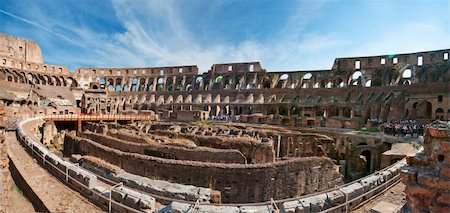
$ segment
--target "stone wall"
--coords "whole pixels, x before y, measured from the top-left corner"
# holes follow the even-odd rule
[[[95,141],[101,144],[121,151],[146,155],[170,159],[181,160],[187,160],[218,163],[245,163],[246,159],[238,150],[226,149],[216,149],[205,147],[191,147],[189,148],[166,145],[137,143],[130,142],[106,135],[86,131],[84,132],[78,132],[78,136]]]
[[[10,212],[11,210],[12,196],[11,198],[12,186],[13,186],[11,177],[9,169],[9,161],[6,148],[7,149],[5,141],[5,133],[4,129],[0,126],[0,212]]]
[[[227,164],[172,160],[119,151],[90,140],[66,135],[64,150],[66,154],[78,154],[94,156],[118,166],[131,173],[146,177],[184,184],[190,184],[202,187],[208,187],[222,192],[222,202],[249,202],[266,201],[272,199],[278,199],[298,196],[332,188],[342,183],[342,179],[331,159],[324,157],[316,157],[300,158],[272,163],[258,164]]]
[[[40,47],[33,41],[31,40],[10,36],[0,33],[0,57],[10,57],[16,59],[37,63],[43,63],[43,60]]]
[[[402,177],[406,187],[405,191],[406,195],[407,203],[414,213],[417,212],[450,212],[450,122],[446,122],[435,121],[426,130],[424,138],[423,150],[412,157],[407,157],[408,166],[402,170]]]

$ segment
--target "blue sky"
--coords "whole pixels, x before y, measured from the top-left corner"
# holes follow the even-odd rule
[[[34,40],[41,46],[45,63],[64,65],[74,70],[78,67],[143,67],[197,64],[202,72],[207,71],[213,63],[252,61],[260,61],[263,67],[271,71],[331,69],[335,57],[376,55],[444,49],[450,47],[450,1],[444,0],[372,0],[368,1],[356,0],[312,0],[304,1],[286,0],[282,1],[254,0],[118,0],[41,0],[0,0],[0,32]]]

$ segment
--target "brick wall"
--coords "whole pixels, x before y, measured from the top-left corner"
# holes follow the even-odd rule
[[[435,121],[427,129],[424,138],[423,151],[412,157],[407,158],[408,166],[402,170],[402,177],[406,187],[405,191],[407,202],[413,212],[450,212],[450,126],[450,122],[446,123],[445,122]]]
[[[202,187],[209,187],[222,192],[222,202],[253,202],[292,197],[332,188],[342,183],[341,175],[337,172],[331,159],[324,157],[316,157],[300,158],[272,163],[258,164],[230,164],[172,160],[119,151],[90,140],[67,135],[64,148],[66,154],[75,153],[79,151],[80,154],[94,156],[118,166],[131,173],[151,178],[184,184],[190,184]]]

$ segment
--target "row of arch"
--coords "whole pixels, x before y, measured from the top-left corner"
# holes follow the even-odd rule
[[[334,103],[338,101],[336,97],[325,98],[308,95],[304,96],[297,95],[293,96],[282,94],[284,95],[268,94],[254,94],[252,93],[247,95],[239,94],[235,96],[207,93],[209,94],[203,94],[163,95],[151,94],[138,96],[138,95],[119,98],[117,97],[108,97],[105,101],[103,97],[97,97],[85,96],[86,101],[97,102],[118,102],[118,101],[130,104],[139,103],[147,103],[159,105],[168,104],[192,104],[227,103],[250,104],[265,104],[288,103],[302,103],[325,102]]]
[[[110,91],[123,92],[180,91],[199,90],[233,90],[256,89],[277,89],[316,88],[339,88],[351,86],[363,86],[367,87],[378,86],[383,86],[386,80],[381,77],[371,77],[363,76],[362,71],[357,71],[350,74],[346,73],[342,73],[333,77],[329,80],[325,77],[323,72],[314,73],[310,72],[305,74],[300,72],[290,73],[245,73],[228,75],[224,74],[212,77],[208,75],[199,76],[195,75],[165,76],[153,77],[136,77],[132,78],[120,77],[114,77],[98,78],[98,84],[93,84],[90,88],[95,89],[105,88]],[[406,84],[410,85],[413,83],[412,70],[408,68],[402,71],[400,77],[395,79],[395,83],[398,85]],[[90,87],[88,84],[84,85],[86,89]]]
[[[74,78],[70,76],[58,75],[50,75],[42,73],[30,72],[21,70],[21,71],[6,69],[0,69],[0,79],[2,79],[9,82],[30,84],[41,85],[62,86],[67,87],[78,87],[78,82]]]

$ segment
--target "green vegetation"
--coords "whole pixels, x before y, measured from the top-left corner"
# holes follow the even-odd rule
[[[377,127],[373,127],[369,128],[363,127],[364,128],[359,128],[354,130],[355,133],[360,134],[375,135],[379,133],[380,131]]]

